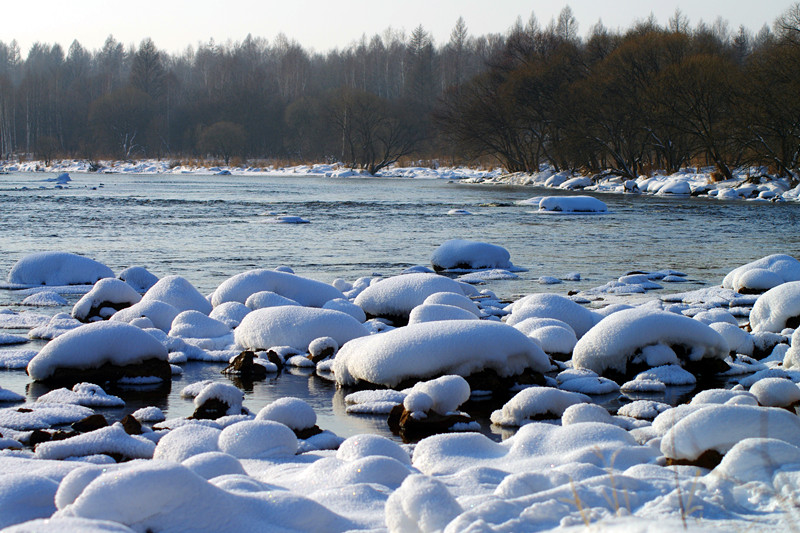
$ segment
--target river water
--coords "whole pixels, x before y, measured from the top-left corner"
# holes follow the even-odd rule
[[[61,188],[46,180],[53,174],[14,173],[0,176],[0,280],[21,257],[36,251],[56,250],[72,252],[94,258],[117,271],[139,264],[159,276],[182,275],[206,295],[229,276],[255,268],[292,267],[297,274],[328,282],[340,277],[351,282],[362,276],[395,274],[412,265],[427,265],[436,246],[453,237],[495,243],[509,249],[513,264],[528,269],[515,280],[489,281],[486,286],[502,298],[513,299],[532,292],[580,290],[601,285],[633,270],[675,269],[686,273],[689,281],[649,294],[683,291],[720,283],[725,274],[739,265],[776,252],[800,257],[800,205],[649,196],[595,195],[608,205],[610,214],[591,216],[541,215],[515,202],[539,195],[570,194],[528,187],[469,185],[436,180],[248,176],[75,174],[68,186]],[[279,396],[300,396],[316,408],[320,426],[346,436],[366,431],[386,432],[382,418],[344,416],[343,395],[328,381],[301,373],[287,373],[245,389],[245,405],[255,410]],[[199,379],[227,379],[218,375],[222,365],[190,363],[168,392],[153,396],[121,393],[128,402],[125,413],[147,404],[159,405],[170,417],[190,414],[191,402],[178,396],[183,385]],[[0,385],[34,399],[44,391],[32,386],[23,371],[0,371]],[[539,276],[560,276],[579,271],[582,281],[552,286],[539,285]],[[0,290],[0,308],[20,309],[21,297],[13,291]],[[270,224],[273,214],[298,215],[309,224]],[[449,215],[454,208],[469,211],[470,215]],[[30,343],[19,349],[35,349],[42,344]],[[69,311],[69,307],[38,312]]]

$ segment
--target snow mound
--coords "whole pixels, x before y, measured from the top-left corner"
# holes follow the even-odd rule
[[[608,210],[606,204],[598,199],[590,196],[549,196],[541,199],[538,205],[540,213],[606,213]]]
[[[162,278],[148,290],[142,298],[142,302],[148,302],[157,300],[171,305],[180,311],[195,310],[207,315],[211,312],[212,306],[208,301],[189,281],[182,277],[174,275]]]
[[[68,301],[55,291],[41,291],[26,297],[21,303],[21,305],[47,307],[56,307],[68,305]]]
[[[113,321],[127,323],[132,323],[142,318],[148,318],[152,326],[165,332],[169,331],[173,321],[180,311],[174,306],[159,300],[150,300],[148,301],[142,301],[127,308],[117,312],[109,319]]]
[[[430,532],[443,531],[449,522],[463,511],[460,505],[442,482],[432,477],[421,475],[412,475],[407,477],[399,488],[390,495],[385,504],[385,515],[386,525],[390,533],[421,532]]]
[[[519,392],[513,397],[499,410],[494,411],[490,418],[493,424],[504,426],[520,426],[533,420],[545,418],[560,418],[568,407],[580,403],[590,403],[591,399],[584,394],[565,391],[548,387],[529,387]]]
[[[28,365],[27,371],[31,378],[38,381],[52,377],[57,370],[65,368],[76,369],[98,368],[106,363],[122,366],[138,363],[151,359],[167,360],[167,349],[152,336],[136,327],[123,323],[105,321],[88,324],[67,332],[47,344]]]
[[[772,288],[784,283],[794,281],[800,281],[800,261],[790,256],[782,254],[774,254],[741,266],[728,273],[723,280],[722,285],[725,289],[730,289],[740,292],[761,292]]]
[[[128,468],[112,470],[99,476],[86,485],[79,497],[56,513],[55,518],[68,517],[101,518],[132,526],[138,531],[179,531],[194,530],[223,531],[260,531],[264,529],[265,517],[269,517],[269,527],[278,531],[343,531],[355,528],[355,524],[330,511],[322,505],[293,492],[277,490],[261,494],[227,491],[212,484],[182,465],[169,462],[152,461],[132,464]]]
[[[412,309],[409,315],[409,324],[449,320],[478,320],[478,317],[473,313],[460,307],[442,304],[430,304],[424,303]]]
[[[252,310],[245,305],[239,302],[227,302],[214,308],[208,316],[225,324],[230,328],[234,328],[238,326],[246,315]]]
[[[191,457],[202,453],[219,451],[218,440],[221,432],[220,428],[196,422],[193,422],[171,430],[158,441],[153,455],[153,459],[181,462]]]
[[[94,414],[93,409],[76,405],[54,404],[45,403],[29,405],[21,411],[16,408],[10,408],[0,409],[0,427],[23,431],[30,431],[36,429],[48,429],[52,426],[72,423]]]
[[[661,443],[661,452],[668,458],[674,459],[695,460],[706,451],[713,450],[723,455],[739,442],[748,438],[768,438],[780,440],[792,444],[800,442],[800,417],[783,409],[742,405],[717,404],[704,407],[679,420],[663,437]]]
[[[250,295],[245,302],[245,306],[253,310],[270,307],[285,306],[299,306],[300,304],[294,300],[290,299],[270,291],[260,291]]]
[[[200,407],[209,400],[214,399],[227,405],[228,409],[225,414],[228,416],[242,414],[242,407],[243,395],[242,391],[233,385],[226,383],[214,382],[205,386],[194,399],[193,403],[196,408]]]
[[[471,299],[464,295],[453,292],[442,292],[432,294],[425,299],[423,304],[436,304],[454,306],[470,312],[479,318],[481,315],[479,308]]]
[[[396,276],[381,280],[371,285],[365,289],[355,298],[354,303],[362,308],[368,315],[377,316],[392,316],[407,317],[413,308],[423,303],[430,295],[441,292],[448,292],[465,295],[459,283],[449,278],[435,274],[417,273]]]
[[[8,276],[8,282],[15,285],[34,286],[54,286],[92,284],[103,278],[114,278],[114,273],[110,268],[92,259],[74,254],[65,252],[50,251],[30,254],[17,261],[10,270]]]
[[[757,399],[760,405],[770,407],[786,407],[795,405],[800,403],[800,387],[795,383],[788,379],[776,377],[768,377],[755,382],[751,387],[749,392],[753,394]]]
[[[145,293],[154,285],[158,282],[158,277],[151,273],[145,268],[141,266],[133,266],[125,269],[119,273],[118,278],[126,283],[139,293]]]
[[[114,278],[104,278],[95,283],[91,290],[80,299],[74,306],[71,313],[73,317],[82,322],[86,322],[92,319],[109,319],[119,308],[126,308],[141,301],[141,295],[125,282]]]
[[[785,283],[769,290],[758,298],[750,313],[750,324],[754,333],[763,332],[770,332],[779,333],[787,327],[800,327],[800,281]]]
[[[81,405],[87,407],[115,407],[124,406],[125,402],[119,397],[107,394],[100,386],[89,383],[78,383],[70,390],[65,388],[55,389],[41,396],[37,399],[37,403],[51,403],[74,404]]]
[[[38,458],[56,460],[71,457],[80,457],[98,454],[116,454],[129,459],[147,459],[152,458],[156,446],[150,439],[126,433],[121,423],[117,422],[110,426],[62,440],[43,442],[36,446],[35,453]]]
[[[343,294],[337,289],[330,285],[321,282],[284,272],[263,269],[249,271],[238,274],[224,281],[212,294],[211,301],[215,307],[223,303],[233,301],[245,303],[250,296],[258,292],[267,291],[272,292],[297,302],[302,306],[321,307],[328,301],[338,298],[343,298]]]
[[[747,438],[735,444],[728,452],[717,467],[711,472],[716,476],[742,483],[757,481],[771,485],[776,471],[780,469],[796,469],[800,462],[800,448],[793,444],[781,440],[770,438]]]
[[[567,323],[574,331],[577,337],[581,338],[586,332],[599,322],[602,316],[580,305],[565,297],[554,294],[542,293],[526,296],[511,305],[511,313],[506,322],[513,326],[529,318],[553,318]]]
[[[392,458],[406,465],[411,465],[411,460],[409,454],[395,442],[383,436],[372,434],[363,434],[347,438],[340,446],[336,453],[336,457],[343,461],[354,461],[362,458],[374,456],[383,456]]]
[[[431,258],[432,265],[435,271],[458,269],[487,269],[491,268],[508,269],[514,267],[510,261],[510,253],[504,248],[500,246],[483,242],[458,239],[453,239],[444,242],[435,250]]]
[[[253,350],[264,350],[278,346],[289,346],[305,352],[311,342],[320,337],[331,337],[341,346],[350,340],[368,335],[367,329],[351,315],[334,310],[292,306],[282,306],[256,310],[247,315],[235,331],[235,341],[241,348]]]
[[[696,362],[705,358],[723,359],[729,353],[729,347],[723,338],[708,326],[685,316],[653,309],[635,308],[617,312],[605,318],[577,342],[573,354],[573,362],[576,368],[588,368],[601,375],[608,370],[625,374],[629,363],[643,363],[650,367],[678,362],[673,347],[680,347],[687,361]],[[665,360],[675,356],[676,361]]]
[[[529,368],[537,372],[544,373],[550,369],[549,357],[531,339],[515,329],[502,323],[470,320],[431,322],[411,325],[374,336],[356,339],[342,346],[334,361],[334,371],[338,385],[351,386],[363,381],[378,385],[393,386],[408,378],[423,379],[446,374],[466,376],[485,369],[494,369],[501,377],[509,377],[520,373]]]
[[[242,475],[246,473],[239,460],[231,455],[223,452],[207,452],[190,457],[181,463],[200,476],[209,480],[218,476],[235,474]]]
[[[316,414],[311,406],[301,399],[292,397],[283,397],[272,402],[260,410],[256,416],[256,420],[269,420],[283,424],[293,430],[301,430],[311,428],[316,425]]]
[[[298,451],[298,441],[293,431],[284,424],[269,420],[249,420],[236,423],[223,429],[219,437],[219,447],[221,451],[240,459],[260,458],[293,455]]]
[[[459,406],[468,400],[471,393],[469,385],[462,376],[447,375],[433,380],[416,383],[408,392],[403,402],[404,407],[406,411],[423,413],[431,411],[444,415],[457,410]]]
[[[190,310],[179,313],[173,320],[169,334],[170,336],[182,338],[212,338],[221,337],[230,334],[231,330],[227,325],[204,314],[198,311]]]

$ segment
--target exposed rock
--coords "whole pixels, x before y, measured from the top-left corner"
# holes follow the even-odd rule
[[[426,412],[424,417],[413,416],[411,411],[406,410],[402,403],[393,408],[388,417],[388,423],[392,432],[402,437],[405,442],[415,442],[431,435],[448,432],[456,424],[474,422],[466,413],[453,413],[442,415],[432,411]]]
[[[223,374],[236,376],[244,380],[252,381],[266,379],[267,371],[264,366],[254,362],[256,357],[255,352],[249,350],[245,350],[235,357],[233,361],[224,369],[220,372]]]
[[[120,424],[121,423],[126,433],[130,435],[139,435],[143,433],[142,426],[140,422],[130,414],[128,414],[120,420]]]
[[[73,423],[71,426],[75,431],[84,433],[96,430],[109,425],[105,417],[101,414],[93,414],[83,419]]]

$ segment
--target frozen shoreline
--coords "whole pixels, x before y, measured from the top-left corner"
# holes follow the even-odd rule
[[[455,180],[470,184],[533,186],[558,190],[624,194],[650,194],[675,197],[703,197],[723,200],[776,201],[800,201],[800,184],[792,188],[788,179],[768,176],[763,169],[753,168],[735,170],[733,180],[714,182],[712,178],[713,168],[687,168],[672,174],[656,172],[651,176],[641,176],[635,180],[625,180],[615,175],[607,175],[601,179],[547,169],[534,174],[520,173],[509,174],[500,168],[486,170],[463,167],[388,167],[374,176],[347,167],[341,163],[301,165],[284,167],[181,166],[167,160],[144,160],[136,162],[112,161],[100,161],[98,170],[93,170],[89,162],[84,160],[61,160],[47,166],[40,161],[0,165],[0,171],[13,172],[87,173],[108,174],[120,173],[133,174],[191,174],[200,175],[229,174],[233,176],[259,175],[280,177],[309,176],[340,178],[368,177]]]

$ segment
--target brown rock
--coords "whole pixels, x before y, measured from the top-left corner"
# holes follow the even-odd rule
[[[71,426],[76,432],[84,433],[96,430],[109,425],[105,417],[101,414],[93,414],[72,424]]]

